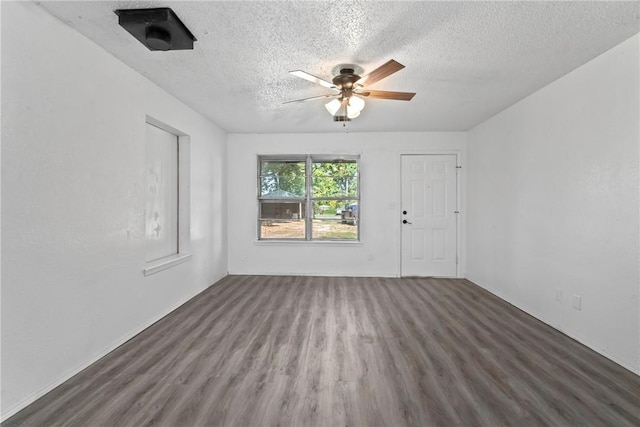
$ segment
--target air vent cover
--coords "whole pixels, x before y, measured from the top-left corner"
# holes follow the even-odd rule
[[[119,18],[119,24],[149,49],[153,51],[182,50],[193,49],[193,42],[197,40],[189,30],[176,15],[171,8],[152,8],[148,9],[119,9],[114,11]]]

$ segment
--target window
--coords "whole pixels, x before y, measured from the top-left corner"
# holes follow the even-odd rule
[[[188,218],[189,188],[188,184],[189,168],[189,137],[147,116],[146,131],[145,206],[145,276],[157,272],[187,260],[190,256],[187,252],[189,244],[189,222]]]
[[[146,262],[155,261],[178,253],[178,136],[155,126],[147,122],[146,149],[146,159],[147,163],[146,174],[145,244],[145,252]]]
[[[262,240],[274,239],[297,240],[358,240],[360,219],[358,158],[354,156],[329,157],[323,156],[261,156],[258,160],[259,165],[258,194],[259,215],[258,222],[258,238]]]

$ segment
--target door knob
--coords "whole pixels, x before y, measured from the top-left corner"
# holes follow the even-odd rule
[[[411,224],[411,222],[410,222],[405,219],[405,220],[402,221],[403,224]]]
[[[405,209],[402,213],[404,214],[402,215],[406,215],[407,213],[407,212]]]

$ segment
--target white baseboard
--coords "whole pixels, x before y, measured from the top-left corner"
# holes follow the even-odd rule
[[[469,281],[484,289],[494,295],[506,302],[514,306],[560,332],[575,340],[610,360],[635,374],[640,376],[640,366],[633,366],[625,362],[610,354],[605,350],[601,348],[596,344],[589,341],[574,331],[568,330],[560,325],[555,325],[546,320],[542,315],[535,310],[510,300],[500,292],[490,287],[486,286],[470,277],[466,277]]]
[[[323,272],[308,272],[302,273],[280,272],[230,272],[229,275],[261,276],[290,276],[313,277],[354,277],[377,278],[398,278],[398,276],[394,275],[366,274],[367,273],[347,274],[334,274]]]
[[[35,401],[74,376],[131,339],[161,319],[177,309],[196,296],[205,290],[206,288],[201,291],[183,300],[155,318],[139,326],[119,339],[104,350],[94,356],[89,360],[83,363],[71,370],[61,377],[23,399],[6,411],[3,409],[2,415],[0,415],[0,423],[5,421]],[[217,282],[226,276],[223,276],[214,280],[212,284]]]

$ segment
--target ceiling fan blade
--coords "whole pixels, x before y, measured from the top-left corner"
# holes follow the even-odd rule
[[[400,70],[406,67],[405,66],[392,59],[387,62],[359,79],[356,83],[362,85],[370,85]]]
[[[332,83],[327,81],[310,74],[304,71],[300,70],[295,70],[288,73],[320,85],[329,88],[338,88]]]
[[[364,90],[366,91],[356,93],[358,95],[371,98],[387,99],[394,100],[410,101],[414,97],[416,93],[404,92],[385,91],[373,90]]]
[[[282,104],[285,104],[297,102],[302,102],[316,99],[333,97],[337,97],[341,94],[324,94],[326,95],[315,96],[307,98],[299,99],[285,102]]]

